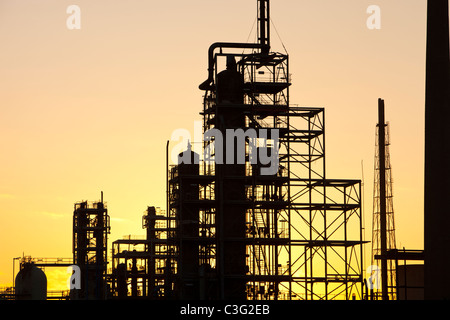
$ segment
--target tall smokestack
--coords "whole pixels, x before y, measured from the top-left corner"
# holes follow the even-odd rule
[[[441,300],[450,298],[450,207],[447,203],[450,198],[450,104],[449,94],[450,88],[449,76],[450,72],[449,53],[449,31],[448,0],[428,0],[427,17],[426,84],[425,119],[425,186],[424,219],[425,285],[425,299]]]
[[[269,0],[258,0],[258,38],[260,45],[268,46],[261,50],[266,54],[269,52],[270,44],[270,4]]]
[[[387,239],[386,204],[386,148],[385,141],[386,143],[385,124],[385,107],[383,99],[378,99],[378,113],[379,117],[378,124],[378,130],[379,164],[380,188],[379,192],[380,210],[380,243],[381,265],[381,274],[382,296],[382,300],[388,300],[388,276],[387,261],[386,257],[387,251]]]

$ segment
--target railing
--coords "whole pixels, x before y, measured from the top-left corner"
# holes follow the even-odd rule
[[[73,259],[71,258],[34,258],[30,256],[25,256],[20,259],[20,264],[31,263],[32,263],[39,266],[51,265],[55,265],[55,266],[59,265],[66,266],[64,265],[69,265],[73,263]]]
[[[123,235],[123,240],[146,240],[146,236],[144,235],[125,235],[124,237]]]
[[[15,300],[15,288],[13,287],[0,287],[0,301],[3,300]]]
[[[47,291],[47,300],[64,300],[69,299],[70,291],[71,290],[49,290],[51,291]]]
[[[106,202],[96,201],[83,201],[75,204],[75,209],[106,209],[107,208],[107,204]],[[100,206],[98,205],[101,204],[103,205],[103,208]]]

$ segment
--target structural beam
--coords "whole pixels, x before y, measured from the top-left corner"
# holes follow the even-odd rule
[[[450,193],[450,130],[448,124],[450,117],[450,111],[449,94],[450,90],[449,79],[449,31],[448,0],[429,0],[427,10],[426,85],[425,114],[425,174],[424,207],[424,238],[425,260],[425,299],[450,299],[450,274],[448,270],[450,263],[450,208],[444,204]]]

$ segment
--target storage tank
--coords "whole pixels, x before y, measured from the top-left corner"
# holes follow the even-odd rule
[[[15,281],[15,286],[16,300],[47,300],[47,279],[45,273],[40,269],[33,264],[35,263],[25,263],[21,269],[16,276]]]

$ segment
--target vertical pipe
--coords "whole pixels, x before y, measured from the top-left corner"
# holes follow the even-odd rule
[[[169,212],[169,186],[168,188],[169,180],[169,159],[168,161],[169,155],[168,156],[169,150],[169,140],[167,140],[166,147],[166,214],[170,213]]]
[[[397,276],[396,277],[396,300],[400,300],[399,297],[400,294],[399,289],[399,280]],[[398,261],[398,257],[396,257],[395,262],[395,267],[396,273],[399,269],[397,268],[399,268]],[[398,250],[397,253],[398,255]]]
[[[266,40],[266,45],[270,47],[270,0],[266,0],[266,36],[267,42]]]
[[[360,263],[361,269],[362,267],[361,273],[363,272],[365,253],[363,244],[365,240],[364,236],[365,234],[365,228],[363,206],[364,192],[363,188],[364,184],[364,174],[362,177],[362,186],[360,182],[359,187],[359,192],[358,192],[360,199],[359,197],[360,207],[360,229],[359,227],[360,234],[359,239],[363,241],[360,247],[361,265]],[[364,279],[363,281],[361,277],[361,294],[363,297],[364,287]]]
[[[138,275],[137,270],[137,261],[136,257],[133,257],[132,259],[131,278],[131,292],[132,297],[136,298],[138,295],[137,279]],[[133,251],[136,252],[136,250]]]
[[[349,271],[348,264],[348,251],[347,253],[348,248],[346,246],[344,247],[345,253],[344,251],[345,269],[345,294],[346,300],[349,300],[348,283],[348,269]],[[346,196],[348,186],[344,186],[344,190],[343,194],[344,200],[343,202],[344,206],[344,242],[347,243],[347,210],[346,205],[348,200],[347,199],[347,194]]]
[[[406,254],[405,247],[403,248],[404,258],[405,256],[404,263],[404,291],[405,297],[404,295],[404,300],[408,300],[407,297],[407,293],[408,289],[407,284],[407,269],[406,258]]]
[[[258,0],[259,5],[258,16],[258,22],[259,22],[258,26],[259,30],[258,38],[260,45],[267,45],[267,48],[262,49],[262,53],[268,53],[269,48],[270,44],[270,5],[269,0]]]
[[[311,140],[308,140],[308,197],[309,195],[308,203],[311,204],[312,202],[312,194],[313,190],[312,181],[312,160],[311,162],[312,157],[311,155],[312,151]],[[309,280],[310,284],[311,300],[315,299],[314,298],[313,292],[313,262],[312,260],[314,255],[313,250],[313,245],[309,246],[310,256],[310,278]],[[312,242],[313,238],[313,230],[312,223],[313,219],[312,206],[310,206],[309,211],[309,238]],[[308,119],[308,132],[311,132],[311,116]],[[308,284],[306,282],[306,287]]]
[[[450,224],[450,209],[445,203],[450,193],[450,130],[447,124],[450,118],[449,41],[449,31],[448,0],[429,0],[427,10],[426,83],[425,114],[425,179],[424,202],[424,217],[425,293],[425,299],[450,299],[450,274],[448,270],[450,263],[450,234],[449,230]]]
[[[323,182],[323,189],[324,219],[324,232],[323,230],[324,238],[324,250],[325,262],[324,260],[325,273],[324,275],[326,279],[325,284],[325,288],[326,300],[330,299],[328,298],[329,294],[328,285],[329,285],[328,278],[328,263],[329,265],[328,258],[328,235],[327,230],[328,232],[327,211],[327,193],[326,170],[326,156],[325,151],[326,153],[325,126],[326,121],[325,118],[325,112],[323,112],[322,135],[323,144],[322,149],[322,162],[323,162],[322,166],[323,178],[322,176]]]
[[[388,300],[387,287],[387,261],[386,257],[387,247],[386,215],[386,190],[385,171],[386,171],[385,164],[385,119],[384,100],[378,98],[378,117],[379,115],[378,128],[379,164],[379,169],[380,181],[379,185],[380,189],[379,197],[380,205],[380,230],[381,276],[382,296],[382,300]]]
[[[260,31],[259,40],[262,45],[266,44],[266,30],[265,26],[266,26],[265,22],[266,18],[265,13],[265,0],[260,0],[259,3],[260,3],[259,8],[259,27]]]
[[[291,158],[290,151],[290,139],[288,139],[287,146],[288,172],[288,191],[287,189],[288,197],[288,237],[289,241],[288,258],[288,264],[289,286],[289,300],[292,300],[292,267],[291,269],[292,261],[292,257],[291,250],[292,250],[291,227],[291,178],[290,180],[291,175],[290,156]],[[287,80],[289,77],[289,58],[287,55],[286,62],[286,68]],[[286,100],[287,105],[290,109],[289,89],[289,85],[286,90],[287,91]],[[290,128],[290,118],[288,112],[287,121],[287,128]],[[307,266],[305,257],[305,276],[307,276],[307,272],[306,268]],[[307,290],[305,285],[305,297],[307,297]],[[306,258],[306,251],[305,256]]]

